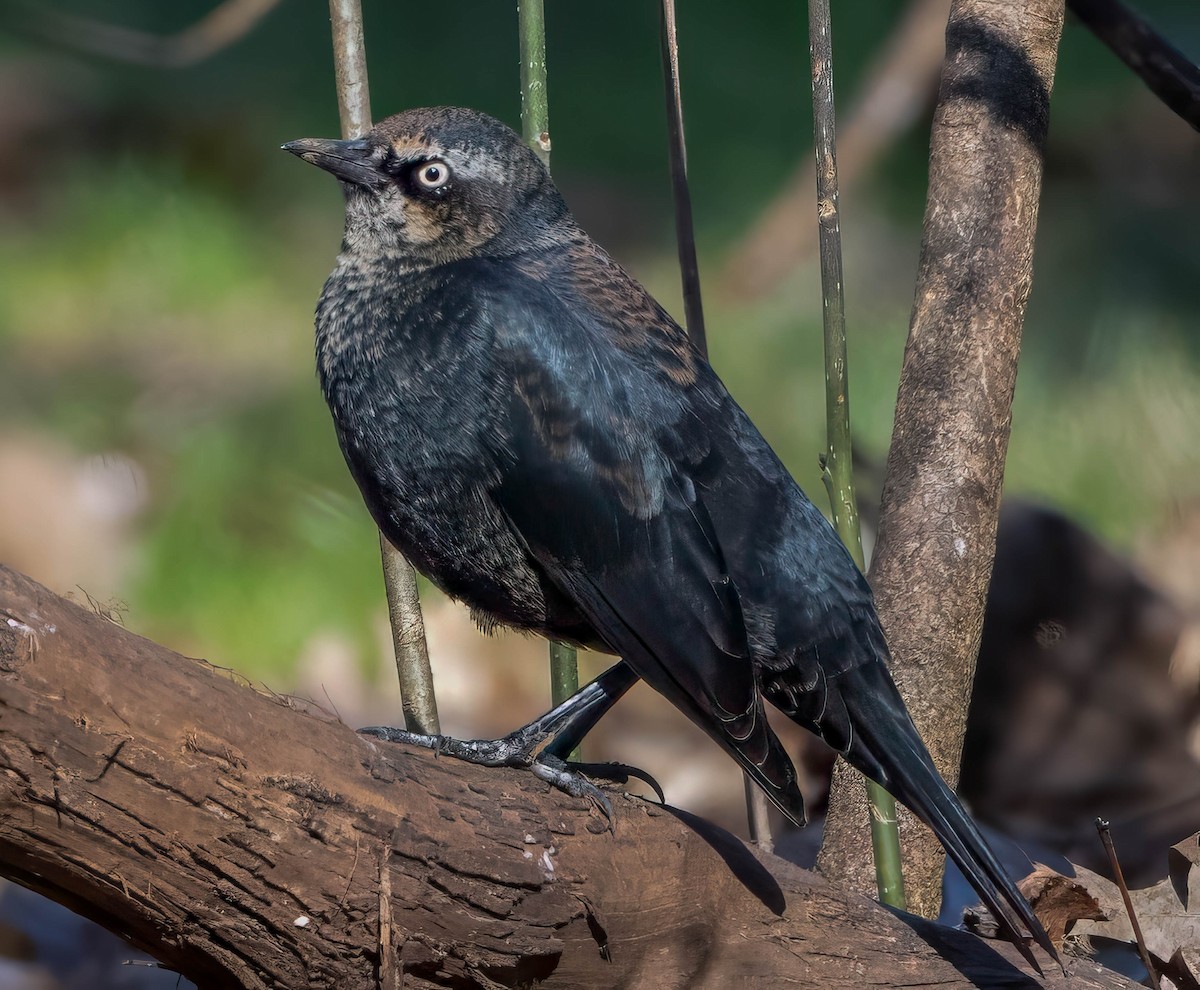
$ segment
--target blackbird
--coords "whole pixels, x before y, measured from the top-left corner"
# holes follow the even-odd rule
[[[581,784],[560,760],[639,676],[670,700],[731,755],[790,820],[801,826],[806,817],[793,766],[765,719],[764,700],[815,734],[913,810],[934,832],[1031,963],[1021,925],[1054,957],[1046,933],[932,763],[887,670],[888,650],[867,583],[838,538],[674,319],[579,227],[537,155],[505,124],[471,109],[413,109],[382,121],[362,140],[302,139],[283,147],[339,178],[347,206],[343,246],[316,308],[318,376],[349,468],[380,530],[440,589],[467,604],[482,627],[509,626],[616,655],[622,660],[558,708],[501,740],[459,741],[376,728],[378,736],[428,745],[481,763],[523,765],[576,794]]]

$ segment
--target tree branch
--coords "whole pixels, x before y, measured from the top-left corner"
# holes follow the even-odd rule
[[[954,0],[947,32],[947,55],[932,132],[929,190],[915,299],[901,376],[877,541],[870,576],[894,658],[893,672],[941,773],[953,786],[957,773],[992,561],[1023,319],[1032,279],[1032,259],[1051,86],[1063,18],[1063,0],[1000,4],[985,0]],[[871,890],[869,846],[859,824],[864,815],[862,789],[849,775],[837,774],[819,867],[859,891]],[[932,837],[908,814],[901,815],[908,903],[916,912],[934,917],[939,909],[944,852]]]
[[[1011,947],[888,912],[770,856],[756,857],[738,840],[689,814],[637,801],[617,801],[615,835],[590,808],[516,771],[488,770],[370,741],[310,707],[255,691],[219,667],[178,656],[54,595],[24,577],[0,567],[0,872],[119,931],[203,988],[299,986],[362,990],[379,986],[481,988],[541,984],[550,987],[777,987],[846,988],[924,982],[946,987],[1031,986]],[[1135,985],[1081,962],[1071,986],[1077,990]],[[1046,986],[1067,986],[1053,973]]]
[[[194,23],[172,35],[159,35],[61,11],[32,0],[0,0],[0,9],[8,10],[8,23],[45,42],[100,57],[162,69],[181,69],[200,63],[239,41],[254,29],[263,18],[278,5],[279,0],[224,0]]]
[[[1137,75],[1160,101],[1196,130],[1200,130],[1200,68],[1155,30],[1152,25],[1120,0],[1069,0],[1068,5],[1072,13]]]

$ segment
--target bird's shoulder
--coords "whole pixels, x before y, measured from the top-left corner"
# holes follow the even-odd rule
[[[594,349],[612,348],[608,358],[614,362],[626,355],[635,366],[685,388],[696,381],[703,359],[690,341],[687,333],[643,286],[594,241],[577,228],[567,230],[550,242],[515,256],[511,261],[512,271],[522,279],[540,287],[559,323],[575,333],[577,342]]]

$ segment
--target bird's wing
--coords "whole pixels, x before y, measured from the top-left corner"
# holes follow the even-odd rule
[[[818,733],[868,776],[884,784],[928,823],[1030,960],[1019,934],[1022,923],[1053,957],[1054,947],[954,795],[939,777],[886,668],[887,649],[867,586],[841,544],[704,361],[688,361],[678,327],[663,313],[658,318],[659,336],[644,331],[633,346],[628,309],[613,328],[611,314],[578,313],[557,298],[537,298],[531,289],[517,311],[493,310],[496,326],[521,326],[505,343],[514,388],[503,443],[506,461],[495,497],[531,554],[552,581],[570,596],[612,649],[736,758],[785,814],[802,824],[803,810],[791,763],[764,721],[760,692],[796,721]]]
[[[711,467],[707,424],[696,419],[688,389],[680,385],[685,360],[674,350],[674,364],[656,358],[652,349],[623,350],[588,321],[547,297],[530,306],[531,287],[512,300],[493,300],[488,308],[513,384],[509,421],[499,432],[501,481],[492,495],[549,581],[568,595],[613,651],[728,751],[790,817],[803,822],[803,806],[792,765],[766,721],[742,605],[696,481]]]

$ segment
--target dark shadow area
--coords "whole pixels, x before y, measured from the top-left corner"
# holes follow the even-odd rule
[[[948,927],[895,909],[886,908],[896,917],[903,922],[967,980],[975,986],[995,990],[1002,988],[1021,988],[1025,990],[1035,990],[1043,985],[1037,978],[1025,972],[1015,963],[993,948],[991,943],[972,934]],[[1045,966],[1055,967],[1055,963],[1046,957]],[[1039,953],[1039,959],[1044,958],[1044,954]]]
[[[1200,768],[1188,747],[1200,700],[1196,685],[1172,674],[1172,664],[1187,617],[1133,565],[1082,526],[1051,508],[1011,499],[1003,507],[965,743],[959,789],[977,817],[1041,857],[1057,854],[1107,876],[1110,869],[1093,825],[1096,816],[1111,820],[1125,875],[1133,887],[1148,886],[1166,873],[1165,849],[1196,831],[1200,816]]]
[[[194,984],[173,971],[162,967],[148,955],[89,919],[27,888],[0,879],[0,958],[3,962],[0,984],[6,990],[187,990],[194,990]]]
[[[742,841],[730,833],[706,820],[674,807],[663,805],[663,809],[675,817],[699,836],[723,859],[730,870],[750,893],[760,900],[765,907],[777,916],[782,916],[786,907],[786,898],[776,879],[754,856]]]
[[[947,31],[947,66],[954,66],[948,81],[943,82],[943,100],[967,100],[983,104],[994,121],[1007,129],[1020,131],[1034,149],[1042,149],[1048,132],[1049,116],[1049,93],[1024,51],[988,29],[972,22],[956,23],[952,18]]]

